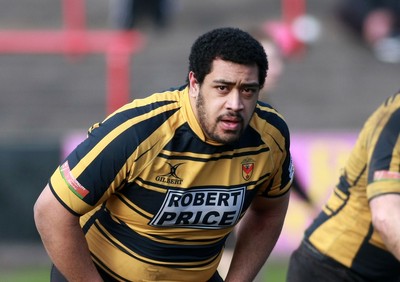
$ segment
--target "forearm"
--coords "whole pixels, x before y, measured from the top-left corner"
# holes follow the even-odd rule
[[[71,214],[57,202],[52,199],[48,189],[42,193],[35,205],[34,216],[37,229],[40,235],[45,248],[50,258],[59,271],[63,274],[68,281],[102,281],[100,276],[91,258],[86,240],[79,224],[79,218]]]
[[[400,261],[400,195],[391,194],[380,196],[372,200],[370,204],[371,208],[373,224],[375,229],[377,230],[386,246],[389,251]]]
[[[395,219],[389,221],[392,222],[396,222],[398,223],[392,225],[391,223],[388,223],[384,226],[379,227],[379,232],[388,250],[400,261],[400,220],[399,215],[393,215],[390,217],[398,217]]]
[[[46,250],[51,260],[57,268],[65,277],[69,281],[102,281],[102,280],[98,273],[90,256],[86,241],[81,230],[74,230],[68,229],[62,234],[55,234],[50,230],[47,231],[41,230],[40,234]]]
[[[250,209],[245,216],[240,224],[237,234],[237,239],[233,257],[231,263],[225,282],[242,281],[253,281],[256,276],[266,261],[272,251],[281,232],[287,208],[287,203],[285,199],[279,206],[279,207],[267,213],[258,212]]]

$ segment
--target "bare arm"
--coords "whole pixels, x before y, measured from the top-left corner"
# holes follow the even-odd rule
[[[374,227],[380,234],[388,250],[400,261],[400,195],[396,194],[387,194],[385,195],[381,195],[374,198],[370,201],[370,205],[372,216],[372,220]]]
[[[70,213],[67,209],[60,204],[51,191],[47,184],[36,202],[34,208],[34,215],[35,223],[47,252],[55,266],[61,271],[68,281],[102,281],[102,280],[91,259],[90,254],[86,240],[79,224],[79,218]]]
[[[268,199],[260,197],[256,198],[253,202],[239,226],[236,244],[231,264],[225,281],[229,282],[238,281],[253,281],[272,251],[281,232],[288,206],[289,196],[289,192],[285,196],[275,199]]]

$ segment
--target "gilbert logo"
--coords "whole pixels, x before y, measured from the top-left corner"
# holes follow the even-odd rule
[[[241,163],[242,167],[242,175],[243,179],[247,181],[248,180],[250,179],[253,173],[255,164],[255,161],[250,158],[247,158]]]
[[[169,184],[173,184],[178,185],[182,184],[183,179],[181,178],[177,175],[177,171],[178,167],[185,163],[180,163],[173,165],[169,163],[167,163],[169,166],[170,171],[166,174],[157,176],[155,179],[156,181]]]

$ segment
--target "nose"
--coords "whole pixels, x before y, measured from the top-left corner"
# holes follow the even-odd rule
[[[231,91],[230,95],[227,96],[227,100],[226,105],[228,109],[235,111],[239,111],[243,109],[244,107],[242,100],[242,99],[238,90],[235,90]]]

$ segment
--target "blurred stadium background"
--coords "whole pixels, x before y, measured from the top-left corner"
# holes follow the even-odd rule
[[[170,0],[171,18],[168,26],[157,30],[150,21],[142,20],[135,29],[146,38],[144,47],[130,57],[128,63],[129,99],[146,96],[151,93],[184,83],[187,70],[187,59],[192,42],[201,34],[215,27],[232,26],[250,30],[269,21],[282,21],[285,11],[303,2],[306,14],[317,20],[321,29],[317,39],[286,59],[285,69],[277,86],[270,94],[270,100],[285,117],[292,131],[294,160],[301,181],[310,194],[315,206],[309,206],[293,197],[281,239],[259,280],[283,281],[288,256],[300,239],[303,231],[312,216],[328,195],[343,162],[364,120],[381,101],[399,89],[399,65],[381,63],[355,38],[344,29],[334,16],[335,0],[317,1],[284,0],[280,1],[264,0],[208,0],[196,1]],[[107,112],[107,98],[110,92],[109,58],[100,53],[75,54],[67,53],[20,51],[11,51],[8,42],[21,40],[26,50],[32,49],[39,39],[21,38],[19,31],[64,30],[65,1],[31,0],[10,1],[0,0],[0,81],[1,85],[0,104],[0,205],[3,210],[0,216],[0,281],[44,281],[43,273],[50,263],[42,247],[33,222],[32,211],[33,203],[59,161],[69,137],[81,134],[93,123],[103,119]],[[85,0],[85,27],[89,30],[110,30],[109,12],[111,0]],[[37,279],[30,269],[40,270]],[[16,271],[22,278],[13,276]]]

